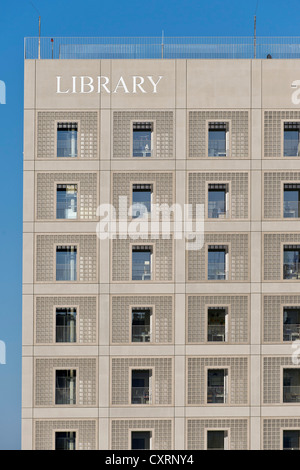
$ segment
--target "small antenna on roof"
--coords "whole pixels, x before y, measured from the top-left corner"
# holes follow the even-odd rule
[[[34,9],[35,9],[39,16],[39,34],[38,51],[38,59],[40,59],[40,53],[41,37],[41,17],[39,12],[35,5],[34,5],[32,1],[30,1],[31,4]]]
[[[256,15],[258,7],[259,1],[260,0],[257,0],[255,11],[254,18],[254,60],[256,57]]]
[[[39,16],[39,36],[38,51],[38,59],[40,59],[40,55],[41,43],[41,16]]]
[[[256,14],[254,17],[254,59],[256,59]]]

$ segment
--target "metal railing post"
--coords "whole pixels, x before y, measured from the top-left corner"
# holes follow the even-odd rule
[[[41,37],[41,18],[39,15],[39,34],[38,49],[38,59],[42,58],[40,56]]]
[[[256,14],[254,17],[254,59],[256,59]]]

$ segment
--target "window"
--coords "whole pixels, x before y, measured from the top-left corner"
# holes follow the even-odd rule
[[[208,125],[208,157],[225,157],[229,155],[229,123],[223,122],[210,122]]]
[[[150,450],[151,448],[152,432],[150,431],[132,431],[131,434],[131,450]]]
[[[299,264],[300,256],[300,246],[298,245],[285,245],[284,247],[283,274],[283,278],[286,279],[300,279],[300,262]]]
[[[56,281],[76,281],[77,275],[76,271],[77,257],[77,246],[57,246],[56,251]]]
[[[299,218],[299,207],[300,197],[300,184],[284,184],[284,218]]]
[[[152,279],[152,254],[153,250],[152,246],[143,246],[139,245],[132,247],[132,280],[140,280],[144,281]]]
[[[227,403],[228,379],[228,369],[208,369],[207,374],[207,403],[212,403],[216,404],[221,403]]]
[[[57,219],[77,219],[77,184],[57,184],[57,193],[56,216]]]
[[[70,431],[72,432],[55,432],[55,450],[76,450],[76,432]]]
[[[76,308],[56,308],[56,343],[76,343]]]
[[[300,307],[284,307],[283,312],[283,341],[294,341],[300,339]]]
[[[56,370],[56,379],[55,402],[56,405],[76,405],[76,370]]]
[[[300,450],[300,430],[283,430],[283,450]]]
[[[207,342],[223,342],[227,341],[228,331],[228,309],[223,307],[208,307],[207,318]]]
[[[153,184],[133,184],[132,191],[132,218],[139,218],[151,212],[151,208],[153,191]]]
[[[208,218],[221,218],[223,219],[229,217],[228,206],[229,206],[228,201],[229,193],[228,188],[228,184],[208,184]]]
[[[57,157],[77,157],[77,145],[78,123],[70,123],[64,122],[66,123],[57,123]]]
[[[208,430],[207,433],[207,450],[228,450],[228,431],[220,430]]]
[[[151,334],[152,312],[152,308],[132,308],[132,342],[151,342]]]
[[[299,145],[300,139],[299,141],[300,122],[288,122],[284,123],[284,156],[287,157],[292,157],[299,156],[299,153],[300,149]]]
[[[151,404],[152,400],[151,392],[152,390],[151,384],[152,378],[152,370],[132,370],[132,376],[131,399],[131,404]]]
[[[151,157],[153,153],[153,122],[133,122],[133,157]]]
[[[208,248],[208,280],[228,280],[228,247],[223,245],[209,245]]]
[[[300,369],[294,368],[283,369],[283,403],[300,403]]]

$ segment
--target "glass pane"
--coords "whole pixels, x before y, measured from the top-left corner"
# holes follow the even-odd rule
[[[208,192],[208,218],[218,218],[224,216],[226,213],[226,192],[225,190],[217,189],[210,189]]]
[[[299,216],[299,194],[300,196],[299,190],[286,190],[285,188],[284,193],[284,217],[287,218],[298,218]]]
[[[299,130],[297,129],[295,130],[285,130],[284,133],[284,156],[299,156]]]
[[[152,146],[151,143],[151,134],[152,134],[151,130],[133,130],[133,156],[136,157],[151,157]]]
[[[62,342],[71,343],[76,342],[76,309],[68,308],[56,308],[56,342]]]
[[[140,432],[138,431],[134,432],[132,432],[131,446],[132,450],[150,450],[150,446],[151,432],[143,431]]]
[[[209,250],[208,253],[208,280],[225,280],[226,278],[226,251],[224,250]]]
[[[131,404],[150,404],[150,387],[149,389],[151,371],[147,370],[132,370],[132,395]]]
[[[132,200],[133,198],[132,216],[135,218],[141,217],[148,212],[150,213],[151,211],[151,206],[152,192],[151,190],[133,189],[133,195]]]
[[[300,369],[283,369],[283,403],[300,403]]]
[[[223,431],[208,431],[207,434],[207,450],[224,450],[225,432]]]
[[[299,250],[297,249],[293,249],[289,250],[285,249],[284,252],[284,263],[283,270],[284,268],[283,275],[284,279],[299,279],[300,277],[299,264]]]
[[[150,373],[149,370],[133,370],[132,373],[132,386],[135,387],[149,387],[149,377]]]
[[[76,249],[71,249],[65,248],[67,249],[57,249],[56,256],[56,281],[76,281],[76,260],[77,254]]]
[[[151,309],[140,310],[134,309],[132,311],[132,342],[149,342],[151,338],[150,337],[150,327]]]
[[[55,450],[76,450],[75,444],[76,440],[76,433],[74,432],[56,432],[55,435]]]
[[[57,131],[57,157],[77,157],[77,130],[59,129]]]
[[[57,211],[56,215],[57,219],[77,219],[77,185],[66,185],[64,186],[57,186]]]
[[[207,392],[207,403],[225,403],[226,399],[225,398],[225,379],[226,371],[223,369],[215,370],[208,370],[208,376],[207,374],[208,379]]]
[[[299,340],[300,338],[300,308],[285,308],[283,314],[283,340],[286,341],[292,341]]]
[[[286,450],[299,450],[299,445],[300,431],[296,430],[287,430],[283,431],[283,449]]]
[[[227,312],[226,309],[220,309],[208,308],[208,341],[226,341],[225,335],[226,331],[225,330],[225,320]]]
[[[144,251],[140,250],[142,251],[133,251],[132,254],[132,280],[151,280],[151,251]]]
[[[61,405],[62,404],[68,405],[72,405],[76,404],[76,370],[56,370],[56,385],[55,404]]]
[[[222,157],[226,156],[226,130],[220,130],[222,129],[218,130],[209,130],[208,152],[208,156],[220,156]]]

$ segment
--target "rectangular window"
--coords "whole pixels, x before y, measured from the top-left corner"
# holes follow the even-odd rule
[[[285,245],[284,248],[284,253],[283,278],[286,279],[300,279],[300,246],[298,245]]]
[[[207,342],[226,342],[228,334],[228,309],[223,307],[208,307],[207,328]]]
[[[221,218],[223,219],[229,217],[228,204],[228,199],[229,195],[228,188],[228,184],[208,184],[208,218]]]
[[[207,403],[216,403],[214,404],[223,403],[227,403],[228,381],[228,369],[209,369],[207,372]]]
[[[300,142],[299,138],[300,134],[300,122],[287,122],[285,123],[284,124],[284,156],[287,157],[294,157],[299,156],[300,152],[300,148],[299,144]]]
[[[56,379],[55,402],[56,405],[76,405],[76,370],[56,370]]]
[[[133,184],[132,191],[132,218],[139,218],[151,213],[151,209],[153,190],[153,184]]]
[[[295,369],[288,368],[283,370],[283,403],[300,403],[300,369]]]
[[[77,157],[77,147],[78,123],[69,123],[66,122],[62,123],[57,123],[57,158],[64,157],[70,157],[74,158]]]
[[[131,450],[150,450],[151,448],[152,431],[132,431],[131,434]]]
[[[76,343],[76,308],[56,308],[56,343]]]
[[[142,246],[138,245],[132,247],[132,280],[139,280],[146,281],[152,279],[152,262],[153,246]]]
[[[300,190],[300,184],[296,184],[290,183],[292,184],[284,184],[284,218],[299,218],[299,214]]]
[[[70,450],[76,450],[76,432],[71,431],[73,432],[55,432],[55,450],[61,450],[65,451]]]
[[[153,122],[133,122],[133,157],[151,157],[153,152]]]
[[[151,342],[151,334],[152,312],[152,308],[140,308],[136,307],[132,309],[132,342]]]
[[[225,157],[229,155],[229,122],[209,122],[208,127],[208,157]]]
[[[56,246],[56,281],[76,281],[77,275],[77,246]]]
[[[143,405],[147,404],[151,404],[152,400],[151,392],[152,390],[151,384],[152,380],[152,370],[132,370],[132,377],[131,400],[131,404],[139,404]]]
[[[77,219],[77,184],[57,184],[57,193],[56,216],[57,219]]]
[[[283,341],[294,341],[300,339],[300,307],[284,307],[283,312]]]
[[[208,273],[208,280],[228,280],[228,246],[219,245],[221,246],[215,245],[210,245],[208,248],[208,267],[207,265]]]
[[[300,430],[284,430],[283,433],[283,450],[300,450]]]
[[[228,450],[228,431],[220,430],[208,430],[207,433],[207,450]]]

